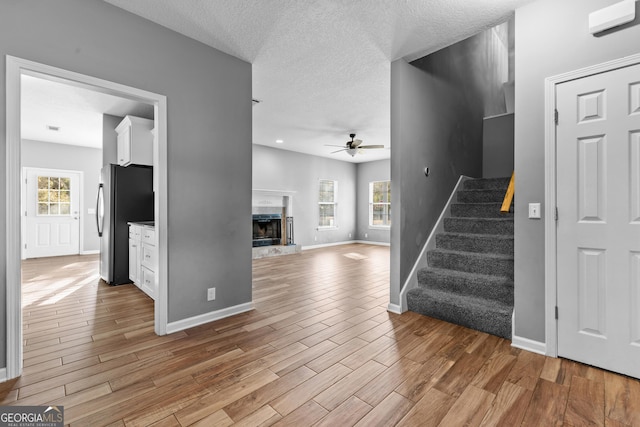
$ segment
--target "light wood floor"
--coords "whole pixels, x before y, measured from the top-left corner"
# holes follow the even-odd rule
[[[377,246],[353,245],[307,251],[302,254],[261,260],[254,262],[254,311],[163,337],[153,335],[153,302],[132,285],[109,287],[98,281],[96,256],[30,260],[24,264],[24,376],[0,385],[0,405],[65,405],[65,423],[82,426],[117,425],[164,426],[289,425],[358,426],[575,425],[640,426],[640,381],[565,360],[550,358],[512,348],[509,341],[411,313],[396,315],[387,312],[389,249]]]

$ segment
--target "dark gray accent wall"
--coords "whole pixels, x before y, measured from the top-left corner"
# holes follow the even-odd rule
[[[500,177],[510,177],[514,169],[514,114],[511,113],[488,117],[483,120],[483,161],[482,176],[485,178]]]
[[[292,191],[294,226],[295,243],[306,246],[335,243],[353,240],[356,232],[356,164],[253,144],[253,189],[269,190]],[[337,228],[318,230],[318,195],[320,178],[338,181],[338,201]],[[250,219],[245,226],[250,229]]]
[[[475,135],[481,136],[482,130],[482,123],[481,118],[506,113],[506,107],[503,88],[503,84],[509,79],[509,45],[508,34],[509,26],[506,22],[410,63],[450,86],[450,95],[456,99],[456,108],[472,120],[466,120],[464,124]]]
[[[27,167],[83,171],[83,204],[81,213],[83,237],[80,247],[81,252],[88,251],[97,251],[101,248],[96,226],[96,215],[87,213],[89,208],[95,209],[100,170],[102,166],[102,150],[100,149],[63,144],[26,140],[22,140],[21,155],[22,166]]]
[[[464,126],[465,114],[458,104],[461,100],[453,93],[450,84],[428,74],[403,60],[392,62],[391,73],[391,153],[392,211],[393,225],[391,232],[391,304],[399,304],[398,294],[450,195],[460,175],[480,176],[482,167],[481,156],[482,151],[481,136],[473,135],[471,129]],[[430,167],[429,177],[425,176],[424,167]]]
[[[502,83],[508,79],[509,47],[507,24],[506,23],[408,64],[403,60],[393,61],[391,69],[391,147],[392,215],[394,222],[391,233],[391,304],[398,304],[397,296],[460,176],[482,177],[482,137],[484,117],[506,112]],[[430,167],[429,178],[424,175],[424,167]]]
[[[172,322],[251,301],[251,232],[249,227],[251,202],[251,147],[252,125],[251,98],[251,65],[156,24],[99,0],[59,0],[54,2],[33,0],[5,0],[0,7],[0,56],[12,55],[161,94],[167,96],[168,130],[168,320]],[[5,116],[5,84],[0,84],[0,163],[6,163]],[[0,241],[6,242],[6,186],[0,186]],[[0,367],[5,366],[6,331],[3,326],[0,330]],[[0,318],[5,319],[5,280],[0,280]],[[0,249],[0,277],[6,278],[6,255],[4,244]],[[206,287],[217,286],[217,300],[206,302]],[[0,68],[0,82],[6,79],[5,66]]]
[[[366,162],[357,164],[357,225],[356,240],[384,243],[390,243],[390,229],[372,228],[369,225],[369,183],[375,181],[387,181],[391,179],[391,160],[378,160],[380,161]],[[392,205],[394,202],[394,196],[392,193],[391,198]]]
[[[517,336],[540,342],[545,342],[545,273],[544,226],[548,219],[532,220],[527,219],[527,204],[533,202],[544,202],[545,185],[544,78],[553,76],[637,53],[640,49],[640,3],[636,3],[636,20],[618,29],[596,37],[590,34],[587,26],[589,13],[614,4],[618,0],[573,0],[569,1],[539,0],[516,10],[516,53],[515,146],[516,193],[515,205],[515,332]]]

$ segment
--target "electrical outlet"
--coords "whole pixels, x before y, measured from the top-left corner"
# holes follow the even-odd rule
[[[314,236],[314,241],[317,241],[317,236]]]
[[[352,237],[352,233],[349,233],[348,236],[350,239]]]
[[[214,287],[212,288],[208,288],[207,291],[207,300],[210,301],[215,300],[216,296],[216,288]]]
[[[365,233],[364,237],[367,238],[368,238],[368,233]]]

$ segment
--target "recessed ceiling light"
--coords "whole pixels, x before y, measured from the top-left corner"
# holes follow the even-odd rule
[[[47,125],[47,129],[51,131],[55,131],[56,132],[60,130],[60,127],[59,126],[55,126]]]
[[[277,139],[275,142],[279,144],[282,144],[284,141],[281,139]]]

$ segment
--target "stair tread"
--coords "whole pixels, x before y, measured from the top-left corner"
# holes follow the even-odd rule
[[[446,232],[438,233],[438,235],[456,237],[478,238],[483,239],[488,239],[490,238],[502,240],[512,240],[514,239],[513,235],[506,234],[482,233],[470,233],[450,232]]]
[[[437,248],[430,251],[431,252],[437,252],[445,254],[452,254],[477,257],[482,258],[502,259],[507,260],[513,260],[515,256],[511,255],[494,253],[484,253],[478,252],[460,251],[447,249]]]
[[[513,280],[504,276],[489,275],[480,273],[473,273],[457,270],[434,267],[426,267],[419,270],[419,273],[423,273],[432,272],[439,275],[444,276],[458,277],[462,278],[471,279],[477,279],[484,280],[490,282],[510,283],[513,284]]]
[[[503,217],[448,217],[444,219],[451,219],[467,221],[490,221],[494,222],[505,221],[513,222],[514,218],[511,216],[507,216]]]
[[[478,296],[466,295],[439,289],[432,289],[421,287],[412,289],[410,292],[419,292],[431,296],[433,299],[444,300],[448,303],[458,306],[464,306],[468,305],[488,311],[495,312],[510,313],[513,309],[513,304],[505,303],[501,301],[497,300],[483,298]]]

